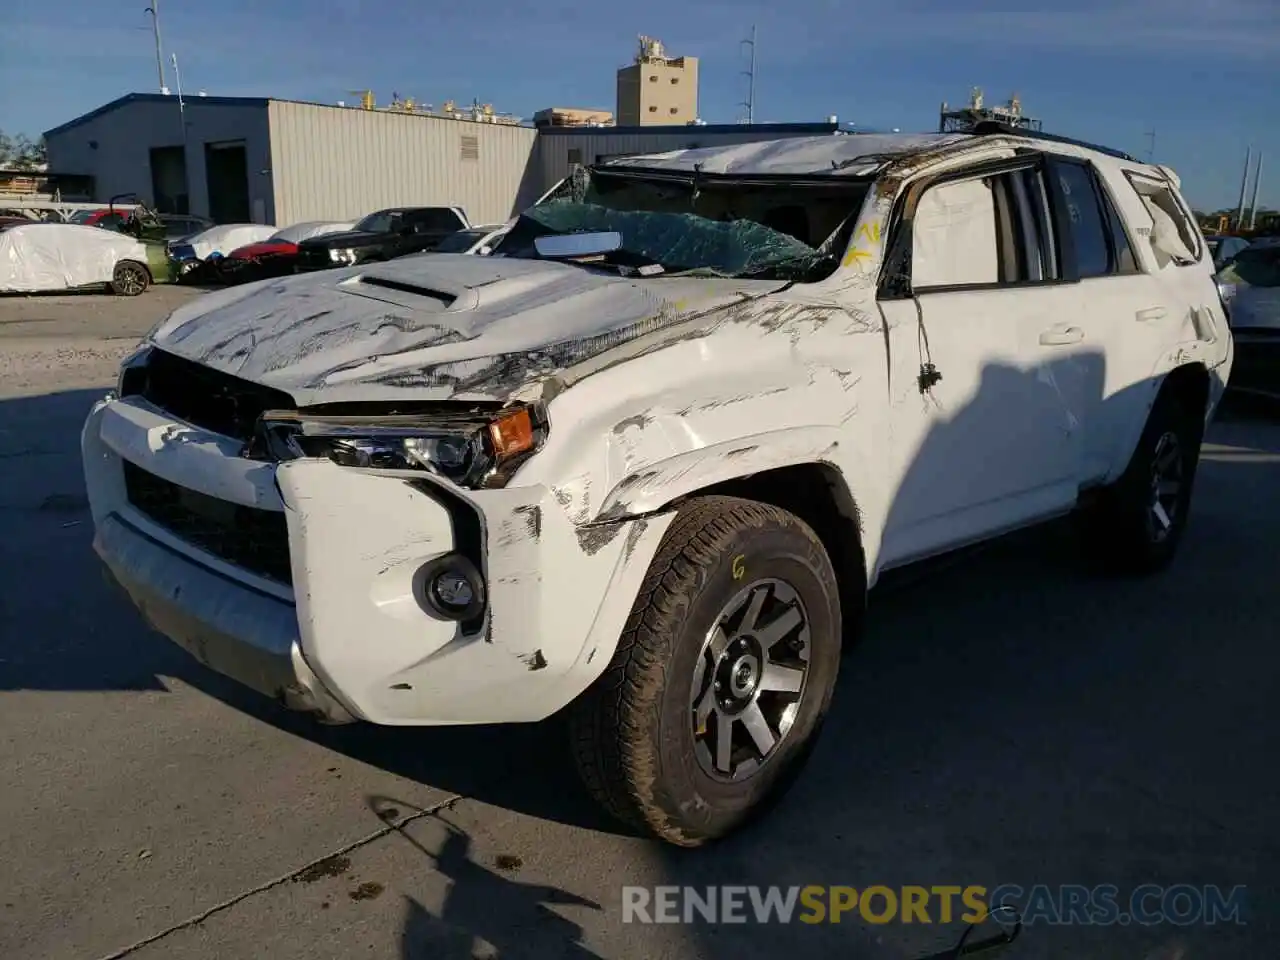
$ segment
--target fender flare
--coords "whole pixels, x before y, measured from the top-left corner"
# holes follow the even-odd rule
[[[1179,370],[1196,366],[1212,379],[1215,369],[1226,361],[1216,353],[1217,345],[1212,342],[1196,340],[1178,343],[1164,352],[1153,367],[1148,381],[1150,391],[1143,404],[1141,418],[1135,417],[1116,450],[1116,456],[1104,482],[1108,484],[1115,482],[1127,468],[1155,403],[1164,390],[1170,376]],[[1227,358],[1232,354],[1228,347]],[[1213,392],[1210,385],[1210,398]]]
[[[635,467],[608,491],[593,522],[608,522],[656,513],[683,497],[714,485],[768,470],[807,463],[826,463],[834,467],[831,459],[838,447],[843,431],[831,425],[812,425],[786,430],[776,430],[734,438]]]

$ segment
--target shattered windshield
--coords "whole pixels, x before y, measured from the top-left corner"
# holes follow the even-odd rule
[[[830,274],[838,264],[839,256],[866,192],[866,184],[848,180],[819,187],[788,184],[748,185],[722,181],[695,188],[694,183],[580,171],[550,197],[524,212],[500,249],[502,255],[536,259],[535,239],[540,236],[586,232],[616,232],[622,236],[621,249],[605,255],[606,265],[650,275],[679,274],[813,282]]]

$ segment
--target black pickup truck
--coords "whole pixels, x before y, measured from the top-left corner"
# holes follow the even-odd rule
[[[434,250],[444,238],[470,225],[464,211],[455,207],[405,207],[379,210],[358,221],[351,231],[312,238],[298,244],[297,270],[304,271],[346,266],[373,261],[388,260],[409,254]]]

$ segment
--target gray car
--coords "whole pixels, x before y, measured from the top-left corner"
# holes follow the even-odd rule
[[[1235,363],[1230,384],[1233,389],[1280,398],[1280,238],[1265,238],[1255,242],[1237,255],[1231,263],[1218,274],[1219,286],[1229,304],[1229,321],[1235,341]]]
[[[1205,238],[1214,259],[1215,269],[1221,270],[1229,265],[1239,253],[1248,248],[1250,244],[1248,240],[1235,236],[1210,236]]]

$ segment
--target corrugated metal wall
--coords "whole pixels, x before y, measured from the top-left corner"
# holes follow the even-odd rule
[[[404,205],[461,205],[473,223],[501,223],[537,196],[541,177],[535,161],[536,130],[530,128],[272,100],[269,108],[274,191],[278,223],[328,219],[352,219],[385,207]]]
[[[183,147],[183,131],[177,100],[176,96],[162,101],[142,100],[130,103],[46,137],[50,169],[94,176],[96,201],[106,202],[111,196],[132,192],[154,203],[149,151],[153,147]],[[248,189],[251,209],[261,212],[264,221],[274,224],[266,103],[229,104],[193,97],[185,100],[186,144],[185,150],[190,213],[206,216],[210,213],[204,147],[209,142],[244,141],[248,168]]]
[[[655,153],[687,148],[722,146],[778,139],[788,136],[812,136],[822,132],[818,130],[782,132],[776,127],[762,127],[757,131],[710,132],[696,126],[690,126],[677,132],[668,131],[651,133],[609,132],[607,127],[568,132],[564,128],[544,132],[539,141],[538,159],[544,191],[569,174],[574,154],[578,162],[590,165],[604,157],[622,154]]]

